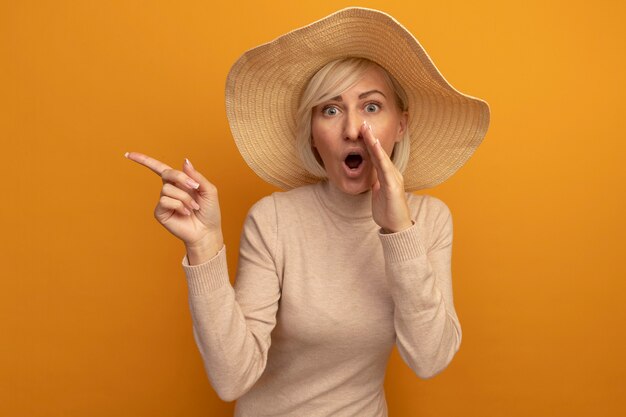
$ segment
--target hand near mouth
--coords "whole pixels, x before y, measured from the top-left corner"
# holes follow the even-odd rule
[[[365,122],[361,127],[361,133],[374,168],[373,172],[372,195],[372,213],[373,219],[382,229],[383,233],[396,233],[411,227],[413,223],[411,219],[410,212],[406,200],[403,177],[374,135],[370,125]]]

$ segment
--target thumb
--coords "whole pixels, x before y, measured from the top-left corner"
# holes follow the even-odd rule
[[[193,166],[191,162],[188,158],[185,158],[185,161],[183,165],[183,171],[189,175],[190,173],[197,172]]]
[[[371,178],[371,186],[373,190],[374,188],[375,187],[380,188],[380,183],[378,177],[378,172],[376,168],[375,167],[372,169]]]
[[[195,181],[201,185],[197,190],[201,194],[205,192],[210,191],[214,188],[214,185],[209,182],[201,173],[194,168],[191,162],[188,158],[185,158],[185,161],[183,165],[183,172],[193,179]]]
[[[381,187],[381,185],[379,181],[377,179],[372,186],[372,192],[374,197],[379,191]]]

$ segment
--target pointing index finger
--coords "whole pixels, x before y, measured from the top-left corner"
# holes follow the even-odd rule
[[[164,171],[172,168],[166,164],[160,161],[146,155],[136,152],[128,152],[124,155],[129,159],[147,167],[158,175],[161,176]]]

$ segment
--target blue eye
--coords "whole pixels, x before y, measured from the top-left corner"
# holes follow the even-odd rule
[[[338,109],[334,106],[327,106],[322,109],[322,113],[327,116],[334,116],[338,113]]]
[[[365,110],[367,112],[372,113],[377,111],[381,108],[380,107],[378,104],[374,103],[370,103],[366,105]]]

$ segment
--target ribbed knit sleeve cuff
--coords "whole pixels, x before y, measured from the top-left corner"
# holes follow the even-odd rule
[[[189,265],[187,255],[183,256],[182,264],[187,280],[190,295],[198,295],[213,291],[221,287],[227,283],[230,284],[228,276],[228,271],[225,251],[225,245],[213,258],[206,262],[198,265]]]
[[[379,236],[382,244],[383,252],[385,259],[390,262],[400,262],[416,258],[426,253],[426,252],[422,244],[416,224],[414,224],[410,227],[400,232],[395,233],[385,234],[379,231]]]

